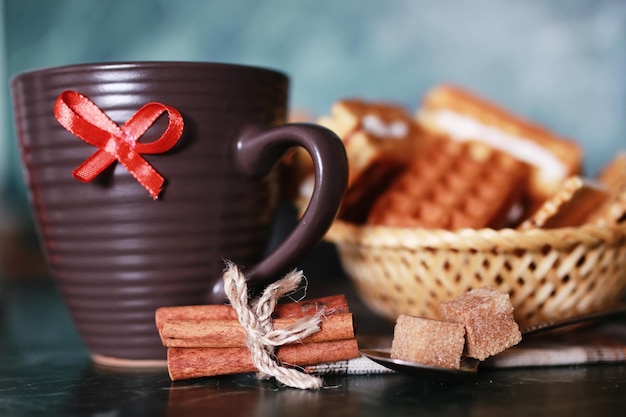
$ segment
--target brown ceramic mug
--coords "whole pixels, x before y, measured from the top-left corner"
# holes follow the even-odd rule
[[[321,239],[333,221],[345,191],[348,167],[342,142],[329,130],[311,124],[286,124],[288,79],[284,74],[268,69],[226,64],[170,62],[133,62],[77,65],[30,71],[17,75],[11,82],[15,124],[30,198],[47,262],[80,334],[95,362],[134,366],[162,364],[166,356],[154,324],[155,308],[168,305],[189,305],[225,301],[221,275],[226,259],[242,266],[251,284],[259,286],[276,279],[293,266]],[[169,108],[137,140],[137,149],[160,140],[171,127],[176,112],[182,121],[176,142],[166,151],[135,155],[164,179],[163,188],[151,197],[147,186],[138,180],[142,167],[134,170],[109,155],[111,142],[99,149],[88,141],[100,122],[90,120],[88,133],[73,119],[61,126],[62,111],[81,113],[91,104],[118,126],[125,125],[149,101]],[[294,146],[304,146],[315,162],[316,188],[309,207],[295,228],[271,254],[264,255],[278,198],[278,176],[274,166],[287,149]],[[71,172],[90,159],[109,159],[109,165],[87,182],[76,181]],[[60,98],[81,98],[84,102],[69,105]]]

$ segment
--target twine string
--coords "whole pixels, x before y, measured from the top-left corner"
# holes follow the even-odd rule
[[[251,354],[253,362],[260,373],[260,377],[273,377],[283,384],[294,388],[307,389],[318,389],[322,387],[323,382],[321,378],[282,365],[278,360],[275,354],[276,347],[289,343],[295,343],[320,330],[321,312],[313,316],[303,318],[289,326],[281,329],[273,329],[272,313],[279,299],[296,290],[303,278],[302,271],[292,271],[283,278],[267,286],[261,295],[254,300],[249,299],[247,283],[244,275],[234,263],[227,261],[223,277],[226,294],[247,336],[246,344]]]

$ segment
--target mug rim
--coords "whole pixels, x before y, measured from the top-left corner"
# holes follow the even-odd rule
[[[263,72],[288,79],[287,74],[280,70],[269,67],[246,64],[214,61],[200,61],[140,60],[138,61],[113,61],[91,62],[36,68],[22,71],[15,74],[11,77],[11,83],[21,79],[36,76],[83,71],[113,70],[134,69],[148,69],[161,67],[168,68],[185,68],[196,69],[200,68],[229,69],[248,72]]]

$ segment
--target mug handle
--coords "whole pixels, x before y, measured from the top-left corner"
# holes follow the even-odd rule
[[[241,172],[253,178],[262,178],[271,170],[288,149],[297,146],[302,146],[312,158],[315,175],[315,183],[313,193],[308,206],[302,217],[284,241],[265,258],[244,273],[248,281],[258,284],[263,284],[275,280],[291,268],[319,243],[332,224],[338,213],[347,186],[348,174],[348,163],[344,145],[335,133],[319,125],[300,123],[293,123],[266,129],[250,126],[245,128],[236,141],[233,156],[236,168]],[[209,293],[209,303],[223,303],[226,299],[222,280],[218,280]]]

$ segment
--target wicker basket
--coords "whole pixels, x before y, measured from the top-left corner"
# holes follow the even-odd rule
[[[622,302],[626,284],[626,224],[610,227],[589,225],[577,228],[520,231],[509,229],[496,230],[488,229],[455,231],[392,228],[377,226],[359,226],[337,220],[325,238],[336,245],[343,266],[360,296],[372,310],[394,321],[400,313],[439,319],[439,304],[455,297],[472,288],[487,286],[509,293],[515,310],[515,317],[521,328],[601,310],[615,306]]]

